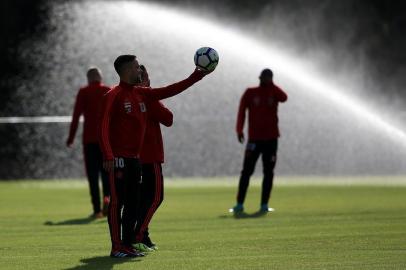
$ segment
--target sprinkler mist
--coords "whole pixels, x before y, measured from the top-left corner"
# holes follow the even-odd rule
[[[47,42],[35,42],[37,54],[27,55],[25,60],[36,66],[41,71],[33,82],[28,81],[16,90],[15,98],[28,100],[22,115],[48,115],[54,122],[47,127],[41,126],[37,132],[31,124],[21,124],[14,132],[32,135],[29,141],[23,136],[19,136],[18,144],[34,144],[34,139],[51,146],[43,150],[33,145],[31,151],[40,152],[50,164],[40,171],[34,166],[45,162],[40,153],[29,173],[33,176],[77,176],[83,174],[79,160],[81,152],[69,153],[63,146],[66,130],[66,116],[51,116],[56,115],[69,115],[75,92],[82,82],[84,71],[88,66],[97,65],[104,71],[106,84],[115,84],[118,80],[111,64],[117,55],[125,53],[135,53],[139,61],[147,66],[153,86],[164,85],[182,78],[193,69],[193,53],[198,48],[206,45],[214,48],[220,53],[220,65],[211,77],[180,96],[167,101],[166,105],[175,112],[175,127],[164,131],[167,157],[166,175],[194,176],[235,175],[239,173],[242,150],[234,137],[235,116],[240,95],[245,88],[257,84],[257,77],[262,68],[269,67],[274,70],[276,83],[288,92],[290,99],[288,103],[280,106],[280,121],[282,133],[277,169],[279,174],[336,175],[367,174],[401,174],[406,172],[400,161],[406,157],[406,134],[403,129],[393,124],[379,112],[349,94],[361,84],[356,82],[346,82],[344,90],[342,82],[330,79],[312,63],[305,59],[290,54],[286,48],[272,45],[272,40],[258,40],[234,28],[203,18],[199,15],[160,5],[134,1],[88,2],[57,3],[52,6],[49,24],[54,31],[47,33]],[[44,95],[40,100],[26,91],[35,87]],[[32,45],[32,41],[27,41],[27,50]],[[39,59],[50,59],[46,64]],[[1,118],[1,122],[8,122],[7,118]],[[23,122],[30,122],[30,118],[25,118]]]

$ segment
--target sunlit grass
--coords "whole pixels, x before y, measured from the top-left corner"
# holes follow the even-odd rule
[[[151,225],[151,237],[158,245],[160,250],[142,259],[132,260],[118,260],[108,258],[110,245],[106,220],[87,220],[91,208],[86,182],[80,181],[0,182],[0,269],[217,269],[404,269],[406,264],[406,186],[394,185],[404,178],[370,178],[369,182],[363,178],[357,178],[340,185],[340,179],[326,178],[328,185],[320,185],[321,178],[278,178],[270,204],[277,210],[266,216],[251,215],[258,210],[260,189],[258,178],[254,181],[249,191],[246,204],[247,215],[236,219],[226,211],[234,204],[236,179],[228,178],[208,179],[202,178],[193,183],[182,178],[167,180],[165,199]],[[397,180],[389,186],[382,179]]]

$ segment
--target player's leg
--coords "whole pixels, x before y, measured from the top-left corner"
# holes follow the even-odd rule
[[[238,212],[243,212],[243,204],[245,200],[246,195],[249,184],[250,178],[255,170],[255,166],[259,156],[260,152],[259,146],[257,142],[250,141],[247,144],[245,152],[243,164],[243,168],[241,172],[239,183],[237,197],[237,202],[236,206],[231,211]]]
[[[140,231],[141,227],[144,222],[148,212],[153,203],[155,195],[155,172],[153,163],[147,163],[141,165],[142,175],[142,180],[139,187],[140,188],[139,193],[139,204],[137,216],[137,220],[136,225],[134,231],[134,243],[136,248],[143,251],[151,251],[148,247],[144,247],[141,242],[142,238],[140,235]]]
[[[138,215],[137,211],[139,207],[139,186],[141,179],[141,166],[139,160],[131,158],[124,159],[125,166],[128,172],[128,178],[125,179],[124,186],[125,184],[124,193],[124,207],[122,215],[122,221],[123,219],[122,228],[122,238],[124,246],[131,246],[134,238],[134,225],[136,222]]]
[[[150,248],[154,250],[158,250],[158,248],[152,241],[149,236],[149,228],[147,228],[144,232],[143,239],[142,243],[149,247]]]
[[[156,248],[149,238],[145,239],[145,233],[148,229],[149,224],[154,214],[161,203],[163,199],[163,181],[162,168],[160,163],[156,163],[152,164],[143,164],[142,169],[143,178],[141,186],[141,204],[140,215],[137,224],[135,232],[136,237],[135,241],[136,243],[136,247],[144,251],[152,251],[152,247]]]
[[[122,208],[123,206],[124,180],[127,174],[124,167],[120,168],[117,166],[115,166],[114,171],[109,174],[109,180],[111,195],[109,207],[108,220],[109,227],[111,240],[112,244],[112,250],[111,255],[120,253],[122,245],[121,240],[121,222],[122,224],[121,215]]]
[[[97,144],[84,144],[83,151],[84,149],[84,155],[86,172],[89,185],[90,195],[93,208],[93,212],[92,216],[96,218],[102,217],[100,202],[100,193],[98,181],[99,167],[99,148]]]
[[[108,207],[110,200],[110,194],[109,177],[108,173],[104,170],[103,165],[103,158],[102,153],[100,149],[100,147],[98,147],[99,151],[98,150],[98,155],[99,171],[101,175],[102,184],[103,198],[103,205],[102,212],[104,216],[107,216],[108,214]]]
[[[157,245],[152,242],[149,236],[149,228],[147,227],[148,228],[144,231],[143,240],[142,242],[150,248],[154,250],[158,250],[158,249]],[[158,164],[160,165],[161,177],[156,180],[160,180],[160,194],[159,201],[157,207],[158,209],[162,203],[164,199],[164,179],[162,171],[162,164]]]
[[[262,185],[261,204],[260,210],[265,212],[269,212],[268,204],[273,186],[274,170],[276,163],[277,158],[277,154],[278,140],[274,139],[269,141],[265,143],[262,154],[263,170],[263,181]]]
[[[144,231],[142,243],[154,250],[158,250],[158,249],[157,245],[152,242],[149,236],[149,227],[147,227],[145,231]],[[161,205],[164,199],[164,181],[163,172],[161,175],[162,177],[156,180],[160,180],[161,182],[161,190],[160,194],[161,194],[157,208]],[[161,168],[161,173],[162,171],[162,164],[159,164]]]
[[[131,248],[131,245],[124,245],[124,237],[128,237],[128,217],[129,209],[131,212],[131,207],[129,207],[129,193],[133,190],[129,190],[131,182],[133,181],[133,167],[131,163],[126,161],[129,159],[121,158],[115,158],[115,165],[114,172],[110,174],[110,191],[111,197],[109,207],[108,223],[109,223],[110,234],[112,242],[112,250],[109,256],[116,258],[144,256]]]

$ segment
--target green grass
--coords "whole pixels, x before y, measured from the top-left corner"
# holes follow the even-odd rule
[[[106,220],[89,221],[86,217],[90,211],[88,191],[84,182],[72,181],[57,182],[0,182],[0,269],[42,269],[67,269],[74,270],[97,269],[214,269],[218,270],[235,269],[406,269],[406,186],[353,185],[278,185],[274,188],[271,206],[276,208],[276,212],[260,217],[248,216],[236,219],[226,210],[234,204],[235,192],[235,181],[231,184],[218,184],[211,180],[208,184],[179,182],[167,185],[165,192],[165,200],[150,226],[152,240],[159,245],[160,250],[141,259],[125,260],[108,258],[110,245]],[[247,198],[246,208],[248,213],[253,213],[258,209],[260,188],[257,183],[250,188]]]

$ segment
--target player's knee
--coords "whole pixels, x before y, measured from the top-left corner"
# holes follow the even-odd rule
[[[273,178],[274,174],[273,171],[264,171],[264,177],[265,179],[269,179]]]
[[[264,166],[263,170],[263,174],[267,176],[267,175],[269,176],[273,176],[274,172],[274,166],[270,165],[268,166]]]
[[[253,172],[254,174],[254,167],[250,166],[246,166],[246,168],[245,166],[241,172],[242,175],[245,176],[249,177],[252,176]]]
[[[269,163],[271,164],[264,164],[263,169],[263,173],[266,177],[267,175],[269,176],[273,176],[274,172],[274,170],[275,164],[273,163]]]
[[[273,174],[274,169],[276,164],[276,157],[274,157],[270,160],[272,161],[264,162],[263,165],[263,170],[264,174]]]

